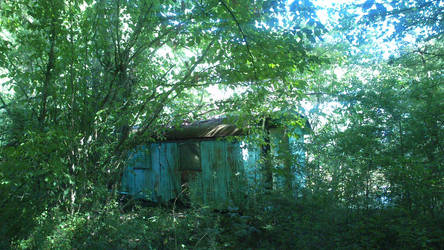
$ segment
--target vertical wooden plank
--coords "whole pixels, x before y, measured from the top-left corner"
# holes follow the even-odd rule
[[[169,147],[168,151],[169,159],[168,157],[169,166],[169,170],[168,168],[169,173],[171,185],[171,199],[173,199],[177,197],[181,189],[180,186],[180,182],[179,161],[179,153],[178,144],[176,143],[171,143],[170,147]]]
[[[134,170],[132,166],[127,166],[124,173],[123,185],[124,185],[126,189],[128,194],[132,196],[135,195],[135,175]]]
[[[175,198],[176,194],[177,186],[177,178],[175,169],[177,168],[177,163],[178,157],[177,152],[178,152],[176,143],[161,143],[159,150],[160,150],[159,155],[159,189],[158,187],[160,197],[162,202],[166,202],[171,200]]]
[[[189,142],[181,143],[180,149],[178,149],[180,156],[179,164],[184,164],[179,167],[180,169],[178,172],[179,181],[180,185],[185,185],[180,187],[179,192],[185,192],[179,196],[185,199],[185,203],[188,199],[192,202],[198,204],[204,204],[204,197],[202,177],[202,169],[201,146],[201,142],[191,141]]]
[[[151,146],[151,162],[152,166],[151,175],[151,184],[152,182],[151,191],[151,200],[155,202],[158,202],[159,195],[160,181],[160,176],[161,172],[160,165],[160,158],[161,144],[159,143],[152,143]]]
[[[145,199],[150,200],[152,195],[152,183],[151,176],[152,172],[151,155],[151,145],[149,144],[147,145],[146,145],[142,148],[144,156],[142,159],[143,159],[143,164],[144,165],[140,166],[144,168],[143,174],[144,176],[143,178],[144,180],[142,188],[143,197],[141,198]]]
[[[286,190],[288,191],[292,190],[292,185],[294,178],[294,168],[292,164],[293,156],[290,151],[289,140],[288,136],[282,128],[275,128],[270,130],[271,152],[273,156],[273,165],[276,170],[273,177],[276,188]]]
[[[260,169],[261,171],[260,161],[259,163],[260,157],[260,147],[252,143],[243,141],[243,145],[242,151],[243,163],[245,174],[250,191],[253,191],[258,188],[261,184],[262,179]]]
[[[158,202],[164,202],[168,197],[168,191],[169,187],[166,185],[170,184],[168,182],[168,176],[166,176],[168,167],[167,164],[167,143],[160,143],[159,146],[159,170],[158,181],[159,185],[157,189],[158,191],[158,195],[157,193],[158,198]]]
[[[244,174],[242,154],[241,146],[241,142],[227,142],[227,163],[230,168],[230,172],[228,187],[228,193],[229,199],[235,202],[240,202],[243,198],[243,193],[246,192],[245,188],[246,183],[244,180],[245,176]]]
[[[148,189],[147,184],[148,184],[147,180],[148,176],[146,172],[147,172],[147,170],[142,168],[135,168],[134,171],[134,197],[138,198],[147,199],[148,191]]]
[[[122,180],[122,191],[138,198],[146,198],[145,192],[146,188],[149,169],[151,168],[150,155],[149,145],[139,145],[133,150],[129,153],[128,157],[127,164],[123,173]]]
[[[214,150],[214,145],[212,141],[204,141],[200,143],[201,151],[201,160],[202,172],[201,176],[202,186],[202,196],[203,202],[207,204],[211,201],[213,200],[214,187],[212,175],[213,175],[213,166],[211,162],[213,158],[212,154]]]
[[[130,175],[130,168],[129,166],[125,166],[124,170],[123,170],[121,183],[120,192],[124,194],[129,194],[130,190],[130,179],[129,181]]]
[[[149,161],[150,155],[149,145],[139,145],[131,152],[129,161],[131,165],[135,168],[145,168],[150,169],[151,165]]]
[[[228,198],[229,182],[231,174],[231,169],[227,161],[227,141],[215,141],[215,150],[214,155],[215,159],[214,163],[215,175],[216,192],[215,194],[216,204],[219,206],[223,206],[228,203],[229,196]]]
[[[215,206],[222,206],[228,202],[228,195],[229,177],[231,174],[231,170],[227,163],[227,148],[226,141],[205,141],[201,143],[201,153],[202,175],[203,194],[204,202],[208,204],[212,204]]]
[[[135,161],[134,157],[135,149],[128,154],[128,158],[126,162],[126,166],[123,173],[122,180],[122,188],[121,186],[122,192],[123,192],[133,196],[135,193],[135,182],[134,165],[134,161]]]

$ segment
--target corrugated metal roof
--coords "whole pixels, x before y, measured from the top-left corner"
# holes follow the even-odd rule
[[[213,119],[200,121],[187,125],[177,128],[168,129],[165,135],[166,140],[176,140],[206,138],[210,138],[230,136],[235,136],[244,135],[245,133],[242,129],[234,125],[229,123],[223,118],[217,118]]]
[[[176,128],[171,128],[167,129],[164,135],[164,140],[170,141],[175,140],[200,139],[213,138],[229,136],[239,136],[247,134],[247,129],[238,127],[232,123],[235,123],[234,117],[229,118],[225,117],[219,118],[214,118],[206,120],[198,121]],[[266,128],[273,128],[278,127],[282,124],[280,119],[269,119],[266,123]],[[282,112],[282,117],[294,117],[305,119],[303,116],[297,113]],[[310,125],[307,120],[304,129],[311,130]]]

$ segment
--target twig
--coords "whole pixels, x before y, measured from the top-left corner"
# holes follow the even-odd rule
[[[196,249],[197,246],[204,237],[207,236],[208,232],[206,232],[196,243],[193,249]]]
[[[8,106],[2,97],[0,95],[0,100],[3,105],[4,106],[0,107],[0,109],[5,109],[9,116],[11,116],[11,113],[8,107]]]
[[[241,27],[240,23],[239,22],[236,17],[232,11],[227,5],[224,1],[225,0],[220,0],[220,1],[223,6],[229,13],[232,17],[238,28],[243,38],[244,43],[245,41],[247,51],[249,55],[251,58],[254,69],[254,74],[257,81],[258,78],[256,74],[256,70],[255,61],[254,57],[251,52],[249,43],[246,37],[245,33]]]

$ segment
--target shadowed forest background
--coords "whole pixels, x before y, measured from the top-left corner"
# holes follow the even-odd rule
[[[0,249],[344,249],[442,249],[444,245],[444,163],[443,134],[444,128],[443,42],[444,6],[443,0],[379,0],[331,2],[302,0],[289,1],[281,0],[72,0],[2,0],[0,8]],[[305,120],[279,117],[280,110],[292,110],[304,116],[311,126],[311,132],[305,136],[306,163],[298,169],[305,177],[303,183],[292,190],[270,189],[250,195],[242,194],[242,202],[222,210],[195,202],[182,207],[179,201],[167,204],[149,204],[145,201],[123,200],[119,194],[122,175],[129,154],[136,146],[162,138],[166,129],[223,115],[235,115],[238,124],[253,134],[264,135],[260,125],[266,119],[280,119],[289,127],[304,124]],[[277,166],[269,169],[276,177],[283,173]],[[261,146],[267,147],[267,140],[261,139]]]

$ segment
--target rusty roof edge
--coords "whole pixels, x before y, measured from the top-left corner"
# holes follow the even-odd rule
[[[198,121],[179,127],[167,128],[161,139],[159,137],[159,141],[187,140],[185,139],[203,139],[223,137],[230,136],[241,136],[248,135],[249,128],[246,123],[243,127],[236,126],[235,123],[239,120],[234,116],[230,116],[228,117],[221,117],[210,119]],[[311,128],[310,124],[307,119],[302,115],[297,113],[295,114],[291,114],[307,121],[305,123],[301,128],[304,133],[308,133]],[[276,128],[281,126],[278,125],[282,123],[277,119],[272,119],[267,125],[267,129]]]

